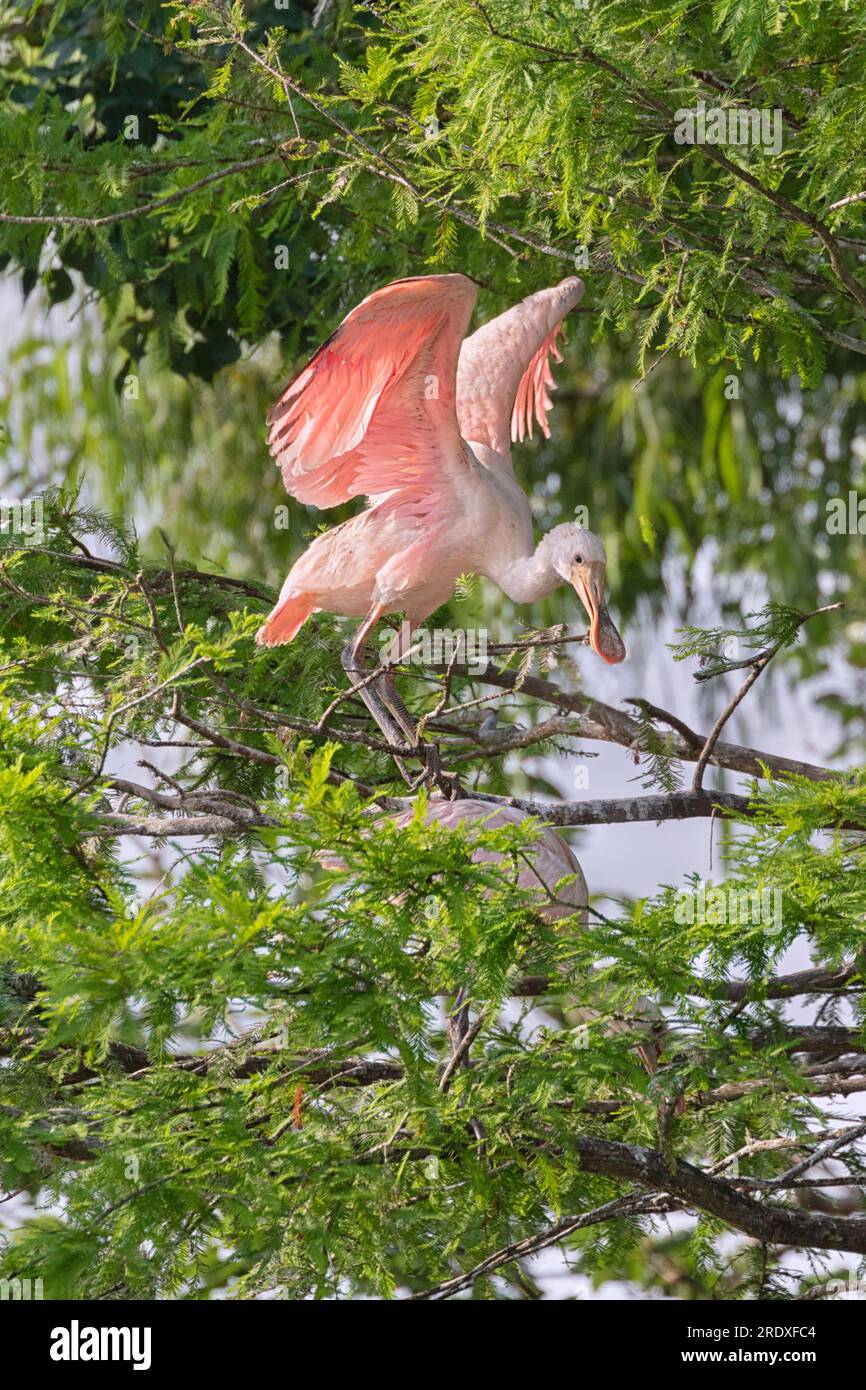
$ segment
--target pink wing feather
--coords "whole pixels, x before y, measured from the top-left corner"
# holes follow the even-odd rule
[[[482,444],[509,458],[511,441],[532,434],[535,419],[546,437],[550,437],[546,414],[552,405],[547,389],[555,386],[549,359],[563,360],[555,343],[564,317],[581,299],[585,285],[576,277],[567,278],[555,287],[534,293],[466,338],[460,353],[457,380],[457,414],[461,433],[466,440]]]
[[[551,355],[558,362],[564,360],[556,345],[556,340],[563,330],[559,324],[547,337],[532,358],[519,384],[511,416],[511,439],[522,442],[527,433],[532,439],[534,421],[537,421],[545,438],[550,438],[550,428],[547,421],[547,411],[553,406],[547,389],[557,389],[550,365]]]
[[[290,382],[268,415],[268,446],[281,469],[287,491],[301,501],[326,508],[360,495],[374,497],[397,490],[417,497],[441,487],[450,466],[463,457],[455,410],[455,387],[458,352],[475,302],[476,287],[466,276],[454,274],[399,280],[372,294],[352,311],[296,378]]]

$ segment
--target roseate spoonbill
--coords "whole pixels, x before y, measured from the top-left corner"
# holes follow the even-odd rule
[[[550,922],[575,915],[584,930],[589,926],[589,893],[585,877],[579,861],[565,840],[550,827],[539,826],[534,842],[528,849],[517,879],[520,886],[537,895],[539,913]],[[645,1034],[644,1041],[635,1044],[635,1050],[649,1073],[655,1072],[664,1039],[664,1024],[658,1007],[643,996],[638,1002],[638,1013],[632,1018],[606,1018],[603,1008],[576,1007],[566,1000],[563,1005],[564,1018],[570,1027],[603,1021],[603,1032],[606,1037],[635,1032]],[[529,813],[521,808],[468,797],[455,800],[429,799],[425,812],[425,823],[438,823],[448,830],[467,823],[483,828],[496,828],[508,824],[517,824],[529,818]],[[479,846],[471,856],[478,862],[502,862],[503,855]],[[398,826],[406,826],[415,814],[411,808],[391,817]],[[327,863],[338,867],[342,861],[329,857]],[[461,1011],[458,1004],[451,1017],[459,1020]]]
[[[588,924],[588,889],[580,863],[565,840],[549,827],[541,826],[518,875],[520,886],[538,895],[538,910],[550,921],[578,913],[582,927]],[[519,824],[530,815],[521,808],[467,797],[456,800],[429,799],[425,813],[425,823],[437,823],[451,830],[466,822],[477,823],[480,828],[495,829],[507,824]],[[498,852],[480,847],[473,852],[473,859],[479,862],[499,862],[503,858]],[[415,813],[410,809],[397,813],[393,818],[397,826],[406,826]],[[572,880],[556,889],[563,879]]]
[[[345,671],[365,678],[364,643],[381,615],[405,611],[409,633],[450,597],[459,575],[472,572],[490,578],[516,603],[530,603],[570,581],[590,614],[592,648],[609,663],[622,661],[626,650],[606,608],[604,589],[606,553],[600,538],[574,523],[559,524],[534,546],[530,505],[513,473],[509,440],[532,432],[533,417],[547,436],[551,355],[561,360],[555,344],[563,317],[580,300],[584,286],[576,276],[531,295],[463,341],[476,296],[474,282],[458,273],[397,280],[372,294],[353,310],[284,391],[268,415],[268,443],[289,493],[301,502],[327,508],[361,495],[370,501],[366,511],[316,538],[290,570],[276,605],[256,636],[261,645],[289,643],[314,610],[364,618],[342,655]],[[415,743],[416,729],[388,675],[359,690],[384,733],[398,743],[405,734]]]

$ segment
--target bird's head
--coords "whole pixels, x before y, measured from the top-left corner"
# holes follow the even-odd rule
[[[584,605],[590,620],[590,642],[594,651],[611,665],[621,662],[626,656],[625,646],[608,611],[605,595],[605,575],[607,558],[604,546],[598,536],[573,522],[556,526],[546,537],[546,547],[553,567],[563,580],[571,583]]]

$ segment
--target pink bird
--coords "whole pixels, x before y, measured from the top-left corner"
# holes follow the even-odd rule
[[[534,842],[528,848],[518,876],[519,885],[536,896],[538,913],[550,922],[574,916],[582,930],[589,926],[589,891],[580,863],[565,840],[550,827],[539,825]],[[635,1051],[650,1074],[655,1072],[664,1043],[664,1028],[661,1012],[651,999],[640,997],[634,1016],[622,1017],[611,1014],[606,1003],[606,991],[603,986],[598,993],[599,1008],[577,1005],[566,997],[562,1002],[563,1015],[569,1027],[598,1026],[604,1036],[610,1037],[625,1033],[643,1034],[642,1040],[635,1045]],[[430,799],[425,810],[425,824],[436,823],[451,831],[468,822],[470,837],[474,826],[494,829],[506,824],[518,824],[529,818],[529,813],[520,808],[467,797],[456,800]],[[497,863],[507,867],[506,857],[496,851],[477,847],[471,856],[475,862]],[[415,812],[410,809],[396,814],[392,819],[401,828],[410,822]],[[332,867],[342,865],[338,859],[328,859]],[[453,1013],[458,1018],[460,1006]]]
[[[540,826],[518,875],[518,884],[538,896],[538,911],[550,921],[577,913],[582,926],[587,926],[588,888],[579,862],[564,839],[549,827]],[[518,824],[529,818],[529,813],[520,808],[467,797],[455,800],[429,799],[424,821],[453,829],[467,821],[475,823],[482,829],[495,829],[507,824]],[[478,847],[471,856],[477,862],[504,862],[502,853]],[[414,813],[411,809],[397,814],[394,819],[398,826],[409,825]]]
[[[370,504],[359,515],[316,538],[288,573],[277,604],[256,636],[264,646],[290,642],[313,611],[364,618],[343,653],[343,666],[351,676],[366,676],[362,647],[381,616],[404,611],[410,633],[451,597],[458,576],[471,572],[490,578],[516,603],[531,603],[570,581],[590,614],[590,644],[609,663],[622,662],[626,650],[606,608],[604,586],[606,555],[601,539],[573,522],[556,526],[535,546],[530,505],[513,473],[510,442],[531,432],[534,418],[548,437],[550,357],[562,360],[555,345],[563,317],[580,299],[584,286],[575,276],[532,295],[464,339],[476,296],[474,283],[459,273],[398,280],[371,294],[354,309],[283,392],[268,416],[268,443],[289,493],[301,502],[327,508],[364,495]],[[406,734],[414,744],[415,728],[388,674],[360,691],[381,728],[397,743]]]

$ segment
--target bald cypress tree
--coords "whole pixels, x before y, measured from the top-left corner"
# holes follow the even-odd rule
[[[5,366],[3,527],[0,542],[0,1150],[2,1279],[41,1280],[45,1298],[311,1297],[536,1297],[535,1254],[554,1246],[579,1275],[684,1298],[803,1298],[866,1255],[863,1125],[840,1105],[866,1088],[863,1010],[866,794],[862,756],[860,535],[824,525],[828,500],[860,497],[864,330],[863,16],[859,5],[737,3],[561,6],[463,2],[274,7],[72,1],[3,15],[1,133],[9,163],[0,214],[5,274],[48,304],[78,309],[75,343],[25,339]],[[713,708],[700,730],[637,695],[627,709],[593,700],[553,600],[524,632],[508,606],[496,609],[498,639],[486,672],[415,665],[400,680],[466,790],[523,805],[536,820],[449,834],[424,823],[426,788],[410,798],[385,739],[346,692],[339,623],[322,614],[288,648],[264,653],[253,640],[290,551],[321,517],[286,505],[256,432],[279,383],[368,291],[398,276],[458,269],[479,281],[482,316],[576,270],[589,285],[561,374],[560,437],[518,458],[548,524],[588,504],[594,529],[611,536],[611,576],[622,613],[665,595],[664,561],[688,565],[711,539],[718,573],[738,575],[718,626],[682,630],[671,668],[677,690],[698,678]],[[716,870],[684,861],[678,882],[555,923],[520,879],[540,821],[568,827],[690,818],[715,828]],[[824,673],[845,744],[830,767],[731,743],[727,720],[757,699],[782,665]],[[581,771],[599,740],[627,749],[638,781],[617,798],[556,798],[532,754],[559,755]],[[488,598],[467,582],[441,620],[449,629],[481,622]],[[765,576],[768,603],[744,614],[737,585],[747,568]],[[793,971],[785,954],[796,942],[809,963]]]

